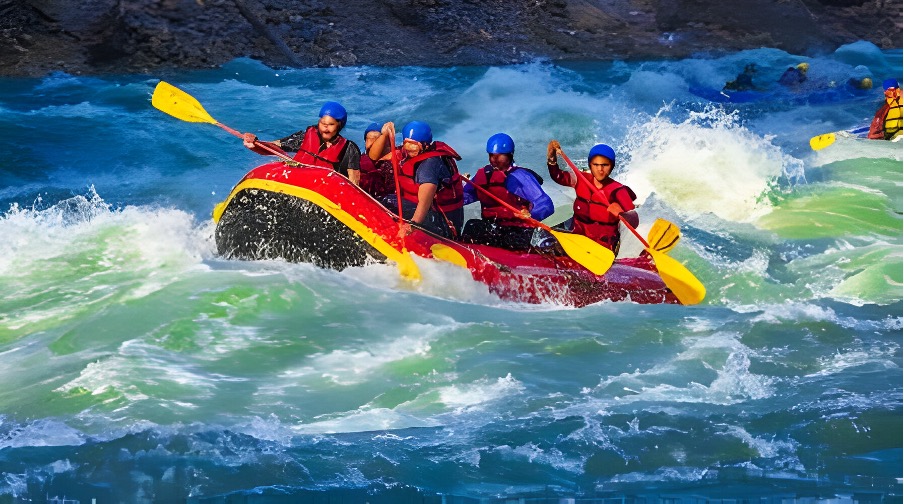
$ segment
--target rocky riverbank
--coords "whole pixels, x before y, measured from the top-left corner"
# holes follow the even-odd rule
[[[289,1],[285,0],[0,0],[0,76],[40,76],[57,70],[75,74],[150,73],[173,68],[210,68],[239,57],[252,57],[273,66],[419,65],[430,66],[511,64],[538,58],[599,60],[671,58],[768,46],[803,55],[831,51],[843,44],[867,39],[882,48],[900,47],[902,39],[902,1],[875,0],[459,0]]]

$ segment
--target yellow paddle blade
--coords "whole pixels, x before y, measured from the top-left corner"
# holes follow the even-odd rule
[[[558,241],[568,256],[596,275],[603,275],[611,266],[615,259],[614,253],[610,250],[584,235],[556,231],[551,229],[549,230]]]
[[[160,81],[156,87],[152,96],[152,105],[156,108],[170,115],[187,122],[199,122],[217,124],[217,121],[207,113],[198,101],[192,96],[164,81]]]
[[[700,303],[705,297],[706,290],[702,283],[683,265],[675,259],[663,253],[647,248],[646,250],[651,256],[661,277],[666,285],[683,305],[691,305]]]
[[[809,143],[812,149],[817,151],[827,147],[834,143],[836,139],[835,133],[829,133],[827,134],[819,135],[814,137],[810,139]]]
[[[456,250],[446,245],[438,243],[431,245],[430,249],[434,258],[454,264],[463,268],[468,269],[468,264],[466,259]]]
[[[419,269],[411,256],[405,248],[403,248],[400,255],[394,258],[396,260],[400,275],[405,279],[413,283],[418,283],[423,279]]]
[[[647,237],[647,240],[651,248],[662,253],[666,253],[672,249],[677,244],[680,239],[680,230],[677,225],[661,218],[657,218],[650,230]]]

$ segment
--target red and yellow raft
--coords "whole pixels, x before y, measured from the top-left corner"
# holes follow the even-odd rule
[[[272,259],[311,263],[321,267],[339,270],[354,266],[391,261],[401,264],[411,261],[408,253],[425,258],[451,262],[469,270],[474,280],[486,284],[491,292],[506,300],[529,303],[552,303],[579,307],[606,300],[642,303],[680,303],[664,283],[650,260],[642,257],[618,259],[604,275],[595,275],[569,257],[547,254],[515,252],[489,246],[458,243],[417,228],[402,241],[398,236],[399,224],[397,216],[340,174],[328,169],[290,166],[283,162],[274,162],[254,168],[235,186],[226,200],[214,209],[215,239],[219,253],[225,257],[249,260]]]

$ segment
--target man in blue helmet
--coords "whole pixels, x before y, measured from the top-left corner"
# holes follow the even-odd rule
[[[374,197],[379,200],[388,195],[394,193],[395,189],[393,170],[390,157],[389,144],[384,147],[383,156],[376,161],[372,160],[366,153],[381,135],[381,126],[374,121],[365,129],[364,138],[365,154],[361,155],[360,164],[361,172],[360,187]]]
[[[489,137],[486,147],[489,163],[478,170],[464,188],[464,205],[479,201],[481,205],[481,219],[472,219],[467,222],[462,233],[462,241],[466,243],[479,243],[513,250],[524,251],[530,250],[536,226],[525,219],[543,220],[553,214],[554,208],[551,198],[545,193],[541,186],[543,179],[532,170],[514,164],[515,143],[511,137],[504,133],[498,133]],[[499,201],[521,210],[517,214]]]
[[[455,162],[462,158],[448,144],[433,140],[432,131],[427,123],[420,121],[411,121],[401,129],[403,144],[396,149],[394,163],[398,163],[398,181],[402,202],[403,217],[423,228],[444,237],[455,238],[460,234],[463,218],[462,181]],[[369,157],[375,161],[381,159],[389,142],[394,142],[395,127],[391,121],[382,126],[382,134],[368,150]],[[398,201],[394,193],[384,198],[384,203],[390,210],[397,211]],[[408,232],[407,228],[403,228],[403,232]]]
[[[617,253],[620,239],[619,223],[622,216],[633,227],[637,227],[639,220],[633,201],[637,198],[635,193],[628,187],[609,177],[615,166],[616,157],[614,149],[605,144],[598,144],[592,147],[588,154],[589,172],[581,172],[581,176],[591,183],[595,190],[591,191],[587,184],[580,181],[574,172],[559,169],[557,155],[561,148],[558,141],[553,140],[548,145],[547,160],[549,172],[554,181],[561,185],[575,187],[576,195],[573,207],[574,213],[572,227],[574,232],[587,236]]]
[[[330,168],[349,178],[353,183],[358,184],[360,177],[360,149],[355,143],[341,136],[340,133],[347,121],[347,112],[341,104],[329,100],[320,109],[318,123],[286,137],[267,143],[278,148],[289,151],[297,151],[294,160],[305,166]],[[272,154],[254,145],[257,138],[253,133],[245,133],[243,137],[245,147],[262,154]]]

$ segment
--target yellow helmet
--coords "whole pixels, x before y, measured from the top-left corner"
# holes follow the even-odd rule
[[[873,85],[871,78],[867,77],[864,77],[860,82],[860,89],[864,89],[865,90],[870,89],[874,86]]]
[[[809,64],[805,62],[803,62],[799,64],[795,67],[805,73],[809,70]]]

